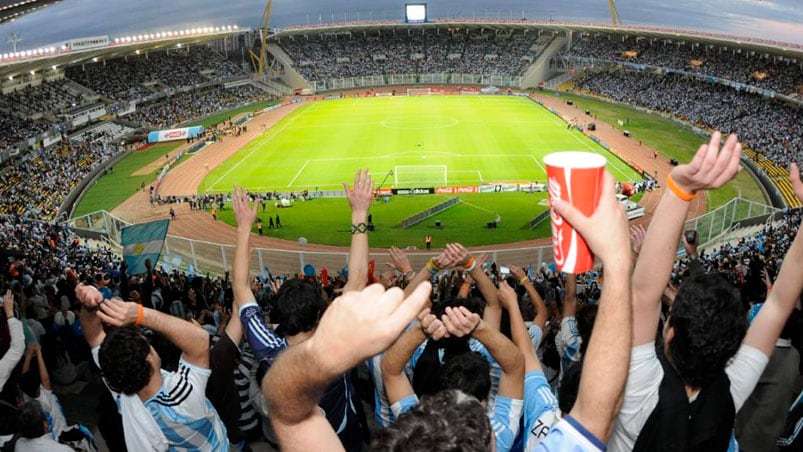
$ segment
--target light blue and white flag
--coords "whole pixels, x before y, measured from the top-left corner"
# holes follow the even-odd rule
[[[175,269],[179,269],[183,262],[183,256],[174,254],[167,254],[162,257],[162,267],[164,271],[169,272],[173,271]]]
[[[154,267],[159,258],[164,244],[169,222],[167,219],[152,222],[134,225],[123,228],[121,232],[121,240],[123,248],[123,256],[128,268],[127,271],[129,275],[132,275],[146,272],[145,264],[145,260],[149,258]]]

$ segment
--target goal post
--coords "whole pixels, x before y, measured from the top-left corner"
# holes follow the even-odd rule
[[[431,89],[429,88],[408,88],[407,91],[407,95],[410,96],[419,96],[430,95],[431,93]]]
[[[394,174],[394,187],[399,188],[434,187],[447,185],[448,171],[446,165],[401,165],[394,167],[393,176]]]

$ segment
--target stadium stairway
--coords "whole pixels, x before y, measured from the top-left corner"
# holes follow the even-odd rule
[[[776,185],[788,206],[792,208],[803,206],[801,202],[795,194],[789,176],[788,169],[780,167],[766,157],[761,156],[751,149],[744,149],[745,155],[751,159],[759,168],[765,172],[768,177]]]

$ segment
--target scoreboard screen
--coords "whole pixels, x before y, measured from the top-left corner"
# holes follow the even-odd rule
[[[409,3],[405,5],[405,21],[408,23],[421,23],[426,22],[427,18],[427,4],[423,3]]]

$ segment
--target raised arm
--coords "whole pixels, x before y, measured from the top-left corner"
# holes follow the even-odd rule
[[[97,312],[97,316],[104,322],[113,326],[140,325],[150,329],[162,335],[181,350],[187,362],[201,368],[209,368],[209,334],[202,328],[184,320],[149,308],[145,308],[137,303],[121,301],[118,297],[103,302]]]
[[[496,329],[490,326],[475,313],[471,312],[464,307],[455,308],[447,307],[442,318],[443,323],[450,336],[461,337],[467,335],[471,335],[483,345],[502,369],[497,394],[514,399],[522,399],[523,391],[524,367],[523,357],[516,346]]]
[[[527,276],[523,269],[514,265],[509,265],[511,273],[519,282],[524,287],[530,298],[531,303],[535,309],[536,313],[533,323],[543,330],[548,317],[548,312],[545,302],[535,288],[533,284]]]
[[[628,223],[622,206],[614,195],[615,179],[606,171],[599,205],[591,217],[586,217],[564,201],[557,200],[552,204],[556,211],[580,233],[596,256],[600,258],[604,266],[605,280],[595,323],[585,357],[577,400],[570,414],[574,418],[604,443],[609,439],[614,419],[620,407],[629,366],[632,322],[631,307],[631,272],[632,258],[629,243]]]
[[[42,387],[48,390],[52,390],[52,387],[47,368],[42,355],[41,345],[35,343],[35,352],[39,373],[40,378]]]
[[[345,291],[361,290],[367,285],[368,269],[368,238],[367,221],[368,211],[371,205],[374,185],[368,170],[358,169],[355,175],[354,184],[351,189],[347,183],[343,184],[351,211],[351,231],[352,235],[348,267],[348,280],[344,288]]]
[[[10,346],[0,360],[0,388],[1,390],[25,352],[25,348],[23,326],[20,320],[14,317],[14,296],[11,290],[7,290],[3,298],[3,308],[5,312],[10,335]]]
[[[232,284],[234,299],[232,318],[226,330],[233,342],[238,343],[242,337],[244,329],[251,350],[256,358],[270,365],[284,347],[282,340],[265,323],[262,309],[256,304],[254,294],[249,282],[250,246],[251,227],[256,219],[258,204],[251,206],[247,195],[242,187],[235,186],[232,202],[233,209],[237,223],[237,243],[233,267]],[[270,281],[274,294],[278,292],[280,284]]]
[[[577,278],[575,274],[566,274],[566,293],[563,305],[562,317],[564,318],[576,315],[577,301],[576,294],[577,282]]]
[[[516,293],[507,283],[506,281],[502,281],[497,292],[501,304],[508,312],[510,320],[511,335],[513,342],[519,350],[524,360],[524,371],[527,373],[536,370],[542,370],[542,366],[536,355],[532,342],[521,314]]]
[[[640,255],[633,272],[633,308],[634,316],[633,345],[637,346],[654,341],[660,314],[661,295],[669,280],[683,225],[688,213],[691,199],[700,191],[721,187],[735,176],[740,168],[741,145],[735,135],[730,135],[720,151],[721,133],[715,132],[708,144],[700,146],[691,163],[674,167],[667,179],[669,189],[665,190],[653,217],[661,221],[651,221],[643,242]]]
[[[237,226],[237,242],[233,265],[232,288],[236,306],[255,300],[249,281],[250,239],[252,226],[256,220],[258,204],[249,205],[248,195],[243,187],[235,186],[232,198],[232,206]],[[235,311],[235,315],[240,316]]]
[[[103,295],[93,286],[79,284],[76,288],[76,297],[81,304],[80,320],[84,336],[90,348],[100,346],[105,338],[105,333],[100,319],[97,315],[98,307],[103,301]],[[125,278],[125,274],[121,274],[121,278]]]
[[[486,274],[483,269],[483,265],[484,258],[476,258],[470,254],[468,250],[461,244],[457,243],[451,243],[446,245],[446,253],[451,256],[457,261],[457,265],[462,266],[470,275],[474,280],[476,285],[486,302],[486,306],[483,315],[483,319],[489,327],[499,330],[501,322],[501,307],[498,300],[494,283]]]
[[[348,292],[335,300],[325,312],[313,336],[283,352],[263,379],[262,390],[269,404],[273,426],[282,450],[291,452],[316,450],[335,451],[343,450],[339,440],[331,426],[318,409],[317,405],[328,384],[333,380],[369,357],[382,352],[396,340],[404,329],[422,309],[428,300],[432,285],[425,283],[419,286],[410,297],[404,298],[402,290],[395,288],[386,291],[377,283],[358,292]]]
[[[743,343],[758,349],[769,357],[773,354],[776,342],[789,316],[799,302],[803,286],[803,236],[801,232],[803,226],[800,226],[795,238],[786,255],[778,275],[765,303],[750,326]],[[793,163],[790,172],[794,192],[800,200],[803,200],[803,184],[798,166]]]
[[[415,394],[413,387],[404,372],[405,365],[410,359],[419,345],[423,343],[430,335],[434,341],[449,336],[442,322],[430,313],[430,309],[425,309],[418,315],[419,323],[407,329],[383,355],[381,367],[388,403],[393,404],[408,396]]]

